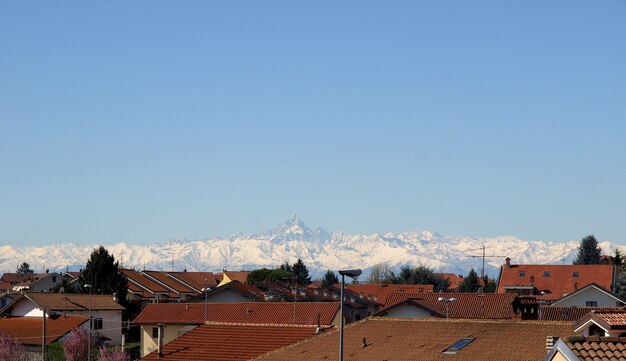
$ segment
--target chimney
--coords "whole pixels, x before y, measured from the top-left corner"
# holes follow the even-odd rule
[[[363,349],[368,346],[366,340],[366,339],[364,336],[362,339],[362,349]]]
[[[512,260],[508,257],[506,257],[505,262],[506,262],[505,266],[507,267],[505,268],[510,268],[511,264],[510,260],[511,261]]]
[[[549,353],[554,346],[557,341],[558,341],[559,337],[557,336],[547,336],[546,341],[546,345],[547,353]]]
[[[162,323],[158,323],[160,324],[157,324],[158,328],[158,345],[157,343],[158,351],[158,358],[162,358],[163,356],[163,342],[164,330],[164,326]]]

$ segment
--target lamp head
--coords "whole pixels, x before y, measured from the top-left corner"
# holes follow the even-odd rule
[[[347,276],[352,278],[355,280],[362,274],[362,270],[360,269],[346,269],[342,270],[339,270],[338,273],[343,276]]]

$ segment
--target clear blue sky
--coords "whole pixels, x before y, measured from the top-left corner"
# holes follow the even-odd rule
[[[191,239],[263,231],[297,213],[308,225],[361,233],[380,233],[430,229],[449,235],[514,235],[527,239],[566,241],[594,233],[600,239],[626,244],[626,1],[392,1],[279,1],[149,1],[0,1],[0,244],[39,245],[54,242],[117,242],[145,243],[184,236]]]

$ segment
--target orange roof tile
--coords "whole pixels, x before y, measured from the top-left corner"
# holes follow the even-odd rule
[[[239,302],[235,303],[206,303],[207,321],[212,322],[240,323],[317,325],[319,314],[321,325],[331,325],[340,308],[340,304],[332,302],[299,302],[295,303],[279,302]],[[205,320],[205,303],[161,303],[159,304],[148,304],[133,322],[138,324],[155,323],[195,324],[202,324]]]
[[[588,337],[574,336],[563,339],[566,344],[581,361],[626,361],[626,338],[622,337],[600,337],[596,336]]]
[[[174,291],[178,294],[184,293],[189,294],[195,294],[199,293],[192,288],[185,286],[181,283],[176,281],[170,277],[167,277],[168,272],[152,271],[143,271],[140,273],[144,276],[148,276],[152,278],[157,283],[159,283],[169,289]]]
[[[344,357],[345,361],[366,360],[394,360],[449,361],[453,359],[459,361],[484,361],[499,360],[534,361],[542,359],[546,354],[546,335],[562,336],[571,334],[571,327],[569,323],[486,320],[406,319],[384,318],[369,318],[346,326],[344,334]],[[339,335],[335,330],[261,356],[254,360],[289,361],[293,360],[322,361],[336,359],[338,355],[338,341]],[[442,354],[444,350],[463,338],[474,337],[474,341],[454,355]],[[364,338],[367,346],[362,347]]]
[[[168,276],[178,281],[193,287],[198,290],[209,287],[214,288],[221,281],[222,277],[212,273],[213,272],[169,272]]]
[[[90,305],[92,310],[124,310],[124,307],[113,300],[112,295],[98,295],[78,294],[68,294],[46,293],[30,292],[24,294],[17,298],[2,310],[11,309],[20,302],[32,302],[40,308],[56,311],[79,311],[88,310]]]
[[[173,297],[179,296],[165,287],[162,286],[148,278],[142,275],[138,272],[133,270],[121,269],[120,271],[123,275],[127,277],[129,285],[133,284],[138,287],[144,291],[148,291],[152,293],[159,293],[164,294],[169,296],[171,292]]]
[[[586,315],[593,311],[600,312],[616,312],[623,311],[624,307],[574,307],[544,306],[542,309],[542,319],[546,321],[577,321]]]
[[[42,345],[42,340],[43,318],[39,317],[17,317],[13,318],[6,318],[0,319],[0,329],[5,330],[8,334],[17,339],[24,345]],[[54,342],[68,333],[73,329],[89,320],[85,317],[60,317],[55,319],[49,317],[46,321],[46,345]]]
[[[208,324],[199,326],[181,337],[170,342],[163,347],[163,355],[159,360],[170,361],[198,361],[227,360],[232,361],[247,360],[276,349],[314,336],[314,327],[289,326]],[[145,356],[142,360],[154,360],[159,359],[156,351]]]
[[[238,281],[242,283],[246,283],[247,282],[247,278],[250,272],[251,271],[238,271],[234,272],[230,271],[226,271],[222,273],[224,274],[232,281]]]
[[[566,295],[571,293],[592,283],[595,283],[608,290],[612,290],[613,272],[613,265],[512,265],[501,267],[501,273],[498,285],[498,293],[505,293],[507,287],[524,286],[534,287],[537,291],[547,291],[543,298],[550,301],[559,299]]]
[[[424,293],[433,292],[434,286],[429,284],[420,285],[406,284],[346,284],[346,289],[354,292],[365,298],[370,299],[381,304],[385,304],[389,294],[395,292],[418,293]],[[336,286],[340,288],[340,285]]]
[[[388,296],[385,308],[408,299],[420,299],[429,303],[433,309],[438,310],[441,314],[446,314],[446,306],[448,306],[449,317],[454,318],[468,318],[477,319],[481,318],[494,319],[508,319],[514,317],[514,312],[512,304],[516,297],[514,294],[474,293],[427,293],[423,294],[413,293],[392,293]],[[439,297],[449,298],[456,298],[456,302],[448,303],[438,301]]]
[[[463,281],[464,277],[463,275],[458,275],[451,273],[436,273],[435,275],[441,276],[442,278],[446,279],[450,282],[450,286],[447,288],[450,290],[456,290],[460,285]]]

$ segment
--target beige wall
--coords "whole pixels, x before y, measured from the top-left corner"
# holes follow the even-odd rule
[[[152,330],[158,326],[155,324],[142,324],[141,327],[140,339],[141,349],[141,358],[157,349],[158,343],[157,345],[158,339],[156,338],[152,338]],[[164,345],[168,343],[181,336],[182,336],[183,332],[179,331],[180,329],[190,325],[180,324],[164,324],[164,332],[163,339]]]
[[[570,361],[562,355],[561,352],[557,351],[555,354],[549,361]]]
[[[611,296],[592,287],[579,293],[559,302],[555,302],[551,305],[556,306],[577,306],[582,307],[586,306],[586,301],[593,301],[597,302],[597,307],[613,307],[617,306],[616,300]]]

